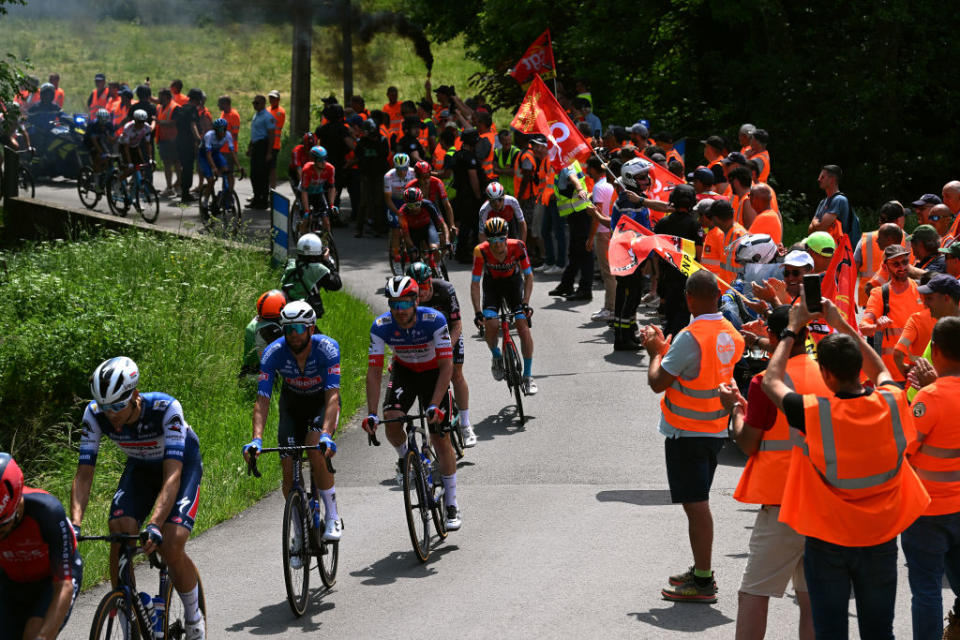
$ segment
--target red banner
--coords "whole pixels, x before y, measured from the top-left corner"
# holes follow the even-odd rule
[[[558,172],[576,160],[585,160],[591,153],[587,142],[539,76],[535,76],[533,81],[511,123],[512,127],[525,134],[537,133],[545,136],[549,146],[549,161]]]
[[[624,276],[634,272],[642,261],[638,259],[632,247],[635,240],[653,235],[653,232],[644,227],[628,216],[622,215],[619,219],[612,233],[608,249],[608,258],[611,271],[614,275]]]
[[[539,36],[527,50],[516,65],[507,73],[523,86],[537,74],[547,78],[555,76],[555,64],[549,30],[549,29]]]
[[[684,179],[675,175],[665,168],[649,159],[641,153],[641,157],[652,163],[653,168],[650,172],[651,186],[649,193],[650,198],[664,201],[668,201],[670,193],[675,186],[686,183]]]
[[[830,264],[823,278],[821,289],[822,296],[831,300],[851,326],[857,327],[855,295],[856,287],[856,267],[848,235],[843,235],[839,244],[836,249]]]

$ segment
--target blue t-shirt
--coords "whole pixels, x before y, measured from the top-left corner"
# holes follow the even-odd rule
[[[266,347],[261,358],[258,382],[258,395],[267,398],[271,397],[275,379],[279,376],[283,384],[283,390],[302,395],[321,393],[329,389],[340,389],[340,351],[338,343],[334,339],[322,334],[316,334],[311,337],[310,352],[302,371],[297,363],[294,354],[287,346],[285,337],[279,338]]]

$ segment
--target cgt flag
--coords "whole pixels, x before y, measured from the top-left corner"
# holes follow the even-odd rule
[[[619,219],[613,231],[608,247],[608,257],[611,273],[616,276],[624,276],[633,273],[643,260],[638,260],[632,248],[632,243],[636,239],[652,235],[652,232],[624,214]]]
[[[848,235],[843,235],[822,280],[822,296],[831,300],[851,326],[858,326],[856,319],[856,306],[854,300],[856,285],[856,269],[853,252],[850,246],[850,241]]]
[[[545,78],[555,77],[555,64],[549,30],[549,29],[539,36],[527,50],[517,64],[507,73],[523,86],[538,74]]]
[[[685,181],[660,165],[652,161],[646,155],[642,154],[640,156],[652,164],[653,168],[650,173],[651,182],[650,197],[657,200],[668,201],[670,193],[675,186],[686,183]]]
[[[525,134],[540,134],[545,136],[550,147],[548,159],[555,170],[560,171],[575,160],[584,161],[590,154],[590,148],[587,142],[539,76],[538,74],[534,79],[511,123],[512,127]]]

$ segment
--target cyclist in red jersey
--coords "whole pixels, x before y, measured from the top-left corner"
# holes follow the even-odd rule
[[[305,164],[301,173],[300,190],[301,206],[304,213],[304,222],[311,215],[318,212],[322,215],[325,228],[330,232],[330,224],[329,215],[335,208],[333,204],[336,192],[335,187],[335,170],[332,164],[326,162],[327,152],[322,146],[315,146],[310,149],[311,160]],[[326,200],[326,207],[324,208],[324,195]],[[302,228],[300,232],[306,232]]]
[[[533,274],[525,245],[521,240],[507,239],[508,225],[502,218],[494,217],[487,221],[485,229],[488,240],[475,247],[471,287],[471,298],[475,313],[475,325],[485,327],[485,338],[492,355],[492,374],[497,381],[504,378],[504,366],[503,355],[497,344],[498,334],[498,316],[502,301],[506,308],[516,313],[515,324],[521,345],[524,364],[523,378],[524,390],[528,396],[537,393],[537,386],[532,377],[532,362],[534,343],[527,318],[533,313],[529,303],[533,287]]]
[[[443,214],[446,222],[452,234],[448,238],[455,236],[458,232],[454,219],[452,207],[442,180],[435,176],[431,175],[431,167],[429,162],[421,160],[415,163],[414,168],[415,178],[407,183],[405,187],[419,187],[425,198],[433,203]]]
[[[426,244],[431,249],[436,249],[450,237],[446,224],[433,203],[423,198],[423,194],[419,188],[414,186],[406,188],[403,195],[405,203],[399,210],[401,232],[408,247],[415,254],[419,252],[421,245]]]

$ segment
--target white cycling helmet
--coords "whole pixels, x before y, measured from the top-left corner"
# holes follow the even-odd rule
[[[398,169],[404,169],[408,168],[410,163],[410,159],[408,155],[404,153],[396,153],[393,158],[394,167]]]
[[[304,300],[296,300],[290,302],[283,307],[280,314],[280,322],[281,326],[297,324],[314,325],[316,322],[316,314],[312,306]]]
[[[488,199],[493,200],[498,200],[503,198],[505,193],[504,188],[499,182],[494,181],[488,184],[485,190]]]
[[[90,379],[90,388],[92,396],[95,402],[102,407],[128,400],[138,385],[139,377],[139,371],[135,362],[126,357],[115,357],[102,362],[95,370]]]
[[[133,120],[140,122],[146,122],[148,118],[148,115],[146,111],[142,109],[138,109],[133,112]]]
[[[298,256],[305,257],[321,257],[323,254],[323,245],[322,240],[315,234],[309,233],[302,236],[297,243]]]
[[[648,174],[652,167],[651,163],[641,158],[632,158],[622,165],[621,172],[621,179],[626,186],[636,188],[638,188],[637,179]]]
[[[739,263],[744,264],[754,263],[759,264],[765,264],[771,262],[777,255],[777,246],[768,234],[750,234],[741,238],[736,251],[736,259]]]

